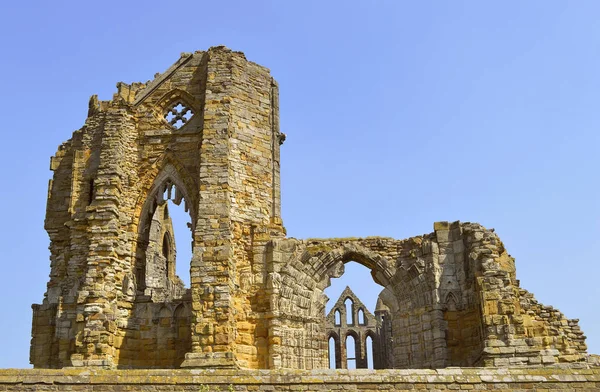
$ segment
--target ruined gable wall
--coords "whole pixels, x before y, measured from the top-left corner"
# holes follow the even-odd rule
[[[348,336],[353,336],[355,345],[355,363],[357,369],[366,369],[368,366],[368,357],[372,357],[373,365],[375,369],[386,368],[381,365],[379,347],[380,346],[379,337],[377,334],[378,322],[376,318],[352,291],[349,287],[346,287],[327,315],[325,320],[326,326],[326,333],[328,345],[328,356],[331,356],[329,341],[332,337],[334,340],[335,362],[335,368],[347,368],[347,345],[346,340]],[[352,322],[348,323],[348,316],[347,307],[345,303],[347,299],[351,300],[350,318]],[[368,353],[366,341],[367,337],[371,337],[372,341],[372,351]],[[359,310],[363,315],[362,322],[359,316]],[[336,322],[336,311],[339,316],[339,322]],[[385,342],[386,345],[391,342]]]
[[[161,312],[143,299],[139,291],[147,256],[143,249],[148,238],[144,237],[145,227],[149,222],[159,181],[167,169],[175,173],[186,191],[185,201],[192,217],[194,253],[191,270],[191,351],[217,357],[221,353],[235,352],[239,363],[246,367],[266,366],[257,353],[258,344],[266,351],[266,327],[261,325],[261,300],[255,297],[264,281],[264,275],[255,281],[252,269],[252,232],[269,230],[281,236],[282,228],[277,223],[273,200],[275,171],[273,145],[280,146],[274,133],[273,81],[266,69],[246,61],[243,54],[215,47],[208,52],[185,55],[169,70],[147,85],[121,84],[113,102],[101,102],[94,115],[103,117],[112,136],[103,140],[100,147],[101,163],[107,166],[105,177],[98,179],[111,185],[110,189],[102,189],[103,203],[110,200],[114,205],[114,216],[107,214],[95,225],[114,228],[115,238],[98,229],[95,241],[109,243],[117,251],[99,267],[90,265],[91,253],[85,254],[87,274],[92,274],[93,296],[80,296],[81,305],[74,313],[82,320],[70,337],[77,336],[77,355],[65,351],[65,364],[90,365],[136,367],[164,366],[166,360],[156,358],[154,354],[160,347],[161,336],[151,324]],[[164,110],[180,99],[196,113],[182,129],[174,131],[163,120]],[[113,107],[130,115],[128,121],[107,120]],[[256,342],[258,324],[263,343]],[[100,306],[97,299],[105,296],[108,301]]]

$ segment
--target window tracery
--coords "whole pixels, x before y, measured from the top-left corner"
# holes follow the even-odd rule
[[[164,117],[166,121],[176,129],[180,128],[184,125],[191,119],[194,114],[193,109],[181,101],[175,101],[166,111]]]

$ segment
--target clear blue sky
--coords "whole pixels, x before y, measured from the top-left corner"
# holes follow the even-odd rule
[[[4,1],[0,7],[2,143],[2,233],[3,267],[0,285],[4,322],[0,324],[2,351],[0,367],[27,367],[32,304],[41,302],[49,271],[48,238],[43,228],[50,156],[85,120],[89,95],[99,94],[100,99],[110,99],[118,82],[147,81],[170,66],[181,53],[223,44],[270,68],[280,84],[281,129],[289,136],[282,148],[282,203],[284,223],[292,237],[386,236],[404,238],[432,231],[434,220],[476,221],[496,230],[516,260],[521,286],[533,292],[542,303],[557,307],[569,317],[579,318],[591,352],[600,353],[599,277],[600,273],[600,150],[600,30],[598,1],[302,1],[175,2],[135,1]],[[363,282],[361,274],[349,280]]]

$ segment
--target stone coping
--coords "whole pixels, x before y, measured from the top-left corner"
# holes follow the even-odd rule
[[[518,368],[449,368],[433,370],[426,369],[346,370],[253,370],[155,369],[109,370],[73,368],[61,369],[0,369],[0,385],[14,384],[80,385],[84,384],[97,385],[106,384],[155,385],[193,384],[200,385],[255,385],[268,384],[272,385],[315,384],[396,384],[400,383],[413,384],[477,384],[500,383],[505,384],[522,383],[600,383],[600,367],[592,368],[534,368],[520,367]]]

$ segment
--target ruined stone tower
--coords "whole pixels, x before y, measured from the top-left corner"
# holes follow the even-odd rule
[[[518,285],[514,262],[495,233],[477,224],[436,222],[433,233],[402,240],[387,238],[298,240],[285,237],[280,214],[279,151],[285,136],[279,130],[278,87],[267,69],[246,60],[242,53],[218,47],[186,55],[149,83],[120,84],[111,102],[90,98],[87,123],[60,147],[50,164],[55,176],[50,183],[45,227],[50,237],[51,273],[43,303],[34,307],[30,362],[41,368],[82,367],[137,368],[217,367],[273,369],[315,369],[328,367],[327,327],[324,288],[344,271],[344,263],[355,260],[371,269],[374,280],[383,286],[375,316],[386,318],[380,337],[385,340],[385,358],[380,362],[396,368],[440,368],[448,366],[542,365],[586,360],[585,339],[576,320],[568,320],[557,310],[540,304]],[[166,200],[185,206],[191,218],[192,260],[175,260],[175,249]],[[191,288],[184,288],[174,271],[174,263],[190,263]]]
[[[189,364],[227,366],[243,360],[245,366],[260,367],[257,351],[267,349],[266,326],[257,314],[266,306],[254,281],[263,274],[262,266],[252,259],[252,248],[271,237],[283,235],[279,199],[279,145],[283,139],[278,127],[278,87],[267,69],[247,61],[243,54],[219,47],[205,52],[184,55],[165,72],[149,83],[118,84],[118,91],[111,101],[90,100],[88,118],[83,128],[75,132],[70,140],[61,146],[51,162],[54,177],[50,186],[45,227],[51,239],[51,272],[44,304],[33,308],[35,314],[31,361],[38,367],[90,366],[168,367],[179,366],[187,352]],[[176,203],[184,203],[192,221],[193,258],[190,265],[191,290],[182,296],[166,292],[168,279],[163,279],[165,292],[159,299],[149,298],[148,287],[162,285],[160,278],[153,283],[147,261],[153,215],[163,203],[165,189]],[[160,332],[163,321],[154,326],[152,321],[165,316],[174,323],[185,323],[190,331],[178,335]],[[182,349],[160,347],[161,340],[177,340]],[[162,355],[151,359],[158,349]]]

